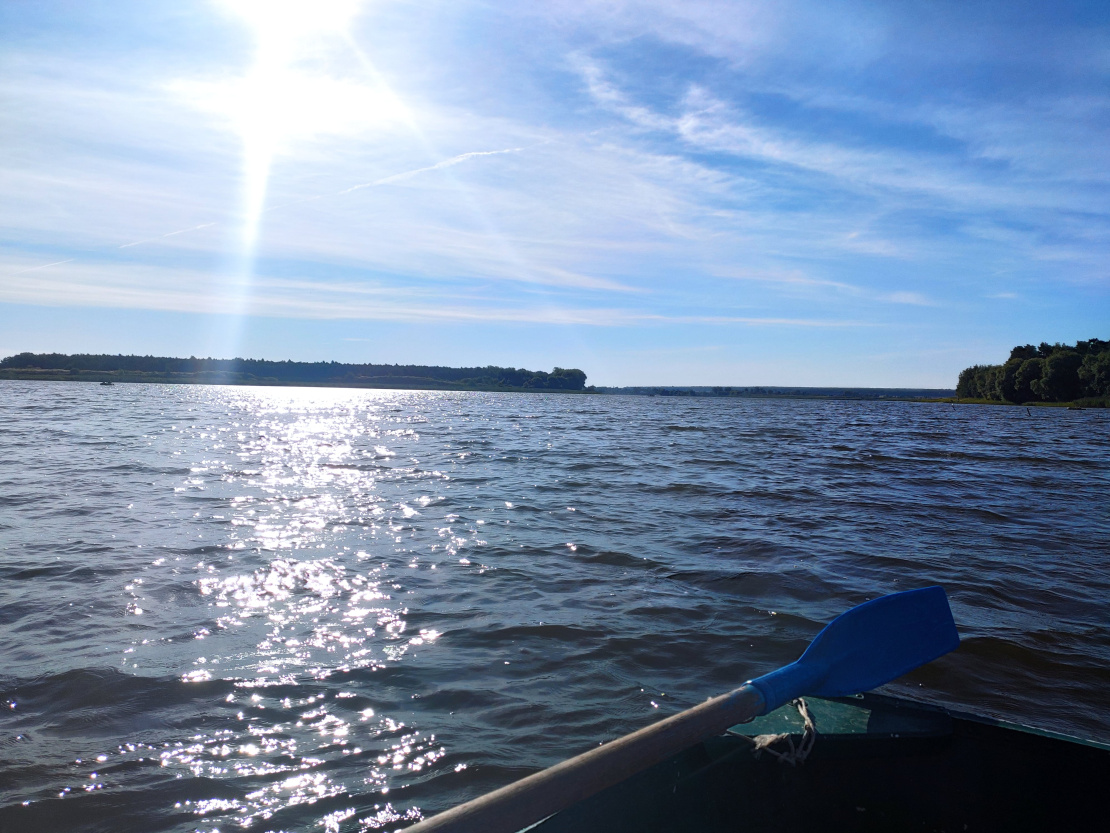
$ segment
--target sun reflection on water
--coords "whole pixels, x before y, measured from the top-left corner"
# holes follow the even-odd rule
[[[189,683],[234,680],[235,690],[221,701],[222,723],[165,746],[159,753],[160,766],[202,778],[248,780],[254,787],[238,796],[220,795],[178,804],[177,811],[247,827],[287,810],[353,795],[387,795],[393,779],[421,772],[447,754],[434,738],[385,713],[365,692],[329,689],[329,681],[353,671],[373,672],[400,662],[414,649],[432,647],[442,634],[429,626],[410,632],[401,568],[435,569],[415,554],[414,536],[427,535],[435,552],[453,555],[475,542],[462,530],[452,531],[444,546],[434,509],[450,476],[422,468],[408,449],[420,443],[420,416],[397,411],[388,392],[252,390],[233,403],[234,433],[218,432],[205,425],[182,426],[179,433],[204,445],[204,464],[191,466],[182,487],[212,503],[211,521],[223,532],[219,552],[197,563],[196,593],[212,615],[208,624],[191,631],[195,652],[181,679]],[[316,823],[326,830],[377,829],[421,815],[419,809],[380,802],[371,811],[329,807]],[[335,770],[338,761],[364,757],[357,785]]]
[[[115,792],[118,802],[139,781],[150,812],[167,814],[161,830],[314,829],[342,831],[392,829],[420,817],[420,792],[433,778],[466,770],[468,761],[448,759],[448,730],[414,702],[439,686],[451,605],[458,605],[460,581],[495,572],[484,557],[486,512],[502,512],[499,499],[476,505],[484,493],[453,479],[485,467],[484,455],[459,456],[459,442],[433,408],[457,408],[444,393],[199,387],[177,392],[172,418],[158,411],[143,434],[149,455],[137,468],[150,495],[126,504],[137,556],[118,585],[116,617],[124,621],[118,665],[103,682],[95,671],[89,679],[113,694],[89,707],[110,727],[88,747],[75,748],[63,773],[27,798],[59,800]]]
[[[249,778],[263,784],[245,794],[242,799],[217,798],[179,803],[176,807],[200,816],[216,813],[233,819],[244,828],[281,810],[350,794],[350,785],[332,776],[332,763],[350,756],[365,756],[365,763],[360,769],[362,791],[387,794],[391,771],[418,772],[443,757],[447,751],[434,740],[388,717],[377,717],[371,707],[353,713],[342,701],[361,699],[349,691],[295,699],[271,697],[256,691],[246,697],[231,695],[227,698],[228,709],[238,708],[236,719],[249,721],[246,731],[231,729],[194,735],[190,740],[168,744],[160,753],[161,766],[185,769],[197,778]],[[247,711],[270,712],[265,722],[248,715]]]

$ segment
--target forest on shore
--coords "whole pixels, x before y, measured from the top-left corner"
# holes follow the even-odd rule
[[[1077,342],[1074,346],[1042,343],[1038,346],[1028,345],[1014,347],[1007,361],[999,365],[976,365],[960,372],[956,391],[957,397],[1020,404],[1039,402],[1053,403],[1076,402],[1082,404],[1107,406],[1110,402],[1110,341],[1091,339]]]
[[[302,362],[247,359],[177,358],[148,356],[91,354],[36,354],[25,352],[0,360],[0,378],[16,379],[209,384],[287,385],[419,389],[554,391],[584,391],[587,376],[582,370],[556,367],[550,372],[492,366],[463,368],[410,365],[348,364],[335,362]]]

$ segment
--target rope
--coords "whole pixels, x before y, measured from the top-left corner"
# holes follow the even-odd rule
[[[815,722],[803,698],[797,698],[791,703],[798,711],[804,722],[803,736],[796,747],[792,735],[788,733],[778,734],[765,734],[752,737],[745,735],[738,735],[752,742],[754,755],[758,758],[762,752],[766,752],[777,758],[780,763],[794,766],[804,762],[812,750],[817,734]],[[771,747],[785,740],[786,748],[776,750]]]

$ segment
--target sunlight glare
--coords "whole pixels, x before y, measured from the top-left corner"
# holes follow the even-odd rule
[[[239,137],[242,148],[240,204],[241,218],[235,258],[221,307],[237,322],[225,331],[221,353],[235,354],[242,318],[248,313],[254,264],[275,159],[294,153],[296,143],[332,136],[342,137],[410,121],[406,108],[380,79],[369,85],[351,48],[354,43],[350,28],[362,5],[361,0],[213,0],[223,13],[248,29],[253,41],[252,59],[242,76],[207,81],[190,81],[174,86],[197,107],[219,116]],[[345,70],[357,66],[357,76],[351,79]]]
[[[216,0],[220,9],[247,26],[254,39],[253,59],[245,75],[238,78],[176,85],[199,107],[224,117],[241,139],[243,147],[242,249],[249,254],[255,247],[272,167],[277,156],[292,153],[292,143],[330,135],[349,135],[371,128],[410,120],[404,106],[384,83],[367,84],[326,71],[352,55],[353,41],[349,29],[361,6],[360,0]]]
[[[306,73],[295,65],[300,61],[324,55],[337,44],[326,43],[329,37],[342,44],[360,4],[359,0],[220,0],[220,5],[246,23],[255,37],[255,57],[249,73],[238,84],[225,86],[216,107],[229,114],[242,139],[244,148],[244,211],[243,248],[252,252],[257,240],[259,218],[263,208],[272,161],[287,140],[294,136],[343,129],[344,114],[354,111],[359,92],[356,86]]]
[[[219,0],[219,5],[241,18],[270,46],[293,43],[306,37],[317,34],[344,34],[359,10],[362,0]]]

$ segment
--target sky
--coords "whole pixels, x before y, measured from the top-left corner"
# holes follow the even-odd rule
[[[831,385],[951,388],[966,365],[1003,362],[1013,345],[1110,337],[1110,4],[1103,2],[656,2],[321,0],[0,0],[0,357],[20,352],[112,353],[475,366],[578,367],[597,385]]]

